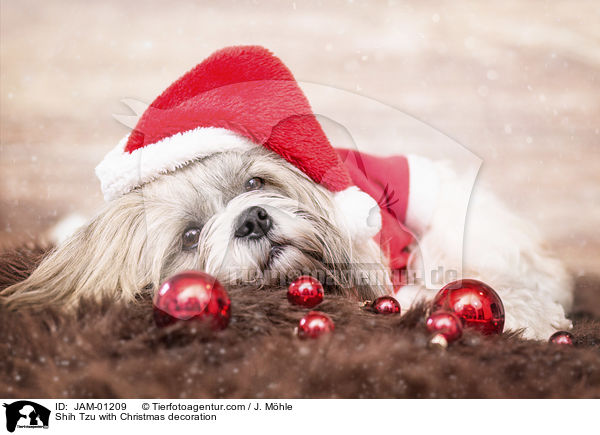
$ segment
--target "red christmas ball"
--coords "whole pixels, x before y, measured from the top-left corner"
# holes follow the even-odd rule
[[[400,314],[401,310],[401,306],[397,300],[391,296],[383,296],[374,300],[371,306],[371,308],[375,313],[380,314]]]
[[[466,279],[450,283],[441,289],[433,300],[432,306],[434,311],[441,310],[453,312],[460,317],[465,327],[470,327],[478,330],[482,333],[488,335],[502,333],[504,327],[505,317],[505,313],[503,304],[499,296],[491,287],[480,281],[472,279]]]
[[[552,343],[564,345],[573,345],[573,340],[574,338],[572,334],[566,331],[559,331],[555,333],[549,338],[549,342]]]
[[[311,311],[300,320],[297,330],[297,334],[301,339],[310,338],[317,338],[334,330],[334,323],[330,317],[323,313],[315,311]]]
[[[175,275],[165,281],[158,290],[154,300],[154,315],[155,323],[160,327],[169,325],[181,320],[190,320],[207,322],[215,330],[222,330],[228,325],[230,318],[230,299],[224,288],[214,277],[199,271],[186,271]]]
[[[312,308],[322,302],[324,297],[324,292],[322,284],[316,279],[310,276],[301,276],[289,285],[287,296],[290,303],[308,308]]]
[[[431,333],[436,334],[440,334],[449,342],[457,341],[462,335],[463,328],[461,319],[454,313],[447,311],[437,311],[430,315],[426,322],[427,330]]]

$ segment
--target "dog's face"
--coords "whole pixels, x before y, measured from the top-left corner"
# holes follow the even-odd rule
[[[75,305],[81,297],[110,297],[130,300],[143,292],[155,291],[163,280],[182,270],[199,269],[213,275],[225,285],[281,286],[302,274],[316,275],[325,285],[326,290],[354,295],[360,298],[372,298],[388,291],[389,277],[386,262],[377,244],[371,239],[354,240],[349,235],[331,194],[281,157],[260,147],[248,152],[223,152],[188,164],[108,203],[99,215],[46,258],[28,279],[2,292],[4,303],[15,306],[55,303]]]
[[[282,285],[288,279],[303,273],[326,273],[336,266],[347,266],[351,261],[352,246],[341,225],[337,225],[338,217],[329,193],[279,157],[260,149],[244,153],[238,152],[220,153],[194,163],[144,186],[142,190],[150,252],[163,252],[162,278],[183,269],[199,268],[215,276],[225,284]],[[330,280],[339,278],[330,274]]]

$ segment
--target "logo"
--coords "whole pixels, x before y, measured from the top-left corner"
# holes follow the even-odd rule
[[[8,404],[2,404],[6,409],[6,427],[9,432],[14,432],[16,428],[26,428],[30,429],[41,428],[48,428],[51,411],[45,407],[34,402],[25,400],[21,400]]]

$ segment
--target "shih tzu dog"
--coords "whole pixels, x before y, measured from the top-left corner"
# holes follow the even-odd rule
[[[548,255],[536,233],[487,192],[477,188],[471,196],[464,234],[454,230],[461,225],[456,208],[460,193],[470,186],[446,165],[416,156],[376,157],[353,150],[335,149],[329,142],[293,76],[280,60],[261,47],[229,47],[217,52],[172,84],[145,111],[133,131],[110,152],[96,169],[107,203],[98,215],[50,253],[27,280],[0,291],[0,303],[11,309],[52,304],[73,308],[81,298],[111,298],[128,302],[145,293],[153,293],[164,279],[185,269],[201,269],[228,285],[281,286],[301,274],[316,274],[325,284],[327,291],[342,293],[359,300],[393,293],[405,310],[417,301],[431,299],[442,285],[459,277],[482,279],[499,293],[506,309],[506,330],[521,330],[526,338],[547,339],[556,329],[568,329],[572,325],[565,315],[572,303],[572,282],[562,263]],[[433,282],[423,271],[456,271]],[[454,245],[463,243],[459,259]]]

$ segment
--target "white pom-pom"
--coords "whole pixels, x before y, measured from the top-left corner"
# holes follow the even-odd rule
[[[339,210],[341,217],[344,221],[348,231],[352,237],[361,237],[370,238],[376,235],[381,229],[381,216],[379,207],[376,201],[368,194],[362,191],[356,186],[352,186],[335,194],[334,198]]]

